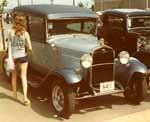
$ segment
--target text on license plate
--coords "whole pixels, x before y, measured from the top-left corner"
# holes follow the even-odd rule
[[[115,85],[114,81],[108,81],[110,82],[106,82],[100,83],[100,92],[108,91],[113,90],[114,90],[115,86]]]

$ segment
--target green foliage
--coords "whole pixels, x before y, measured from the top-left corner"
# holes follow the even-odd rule
[[[78,1],[78,7],[88,8],[89,6],[89,2],[88,1],[85,3],[84,3],[80,1],[79,3]],[[93,11],[94,11],[95,6],[93,5],[95,4],[92,4],[90,9]]]
[[[95,6],[93,4],[91,7],[92,12],[93,11],[95,10]]]
[[[84,4],[80,1],[78,4],[79,7],[84,7]]]
[[[0,0],[0,14],[2,14],[5,6],[7,6],[8,1],[6,0]]]

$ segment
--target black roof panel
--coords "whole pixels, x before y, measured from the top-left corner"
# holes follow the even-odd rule
[[[86,17],[88,13],[88,15],[92,15],[94,18],[94,16],[96,17],[95,13],[88,9],[83,8],[79,7],[72,6],[66,5],[57,5],[53,4],[55,5],[45,4],[38,4],[34,5],[25,5],[18,7],[16,7],[12,10],[16,11],[20,11],[21,13],[21,11],[25,13],[31,13],[36,15],[47,16],[48,18],[48,15],[53,15],[57,14],[61,15],[66,13],[69,14],[69,12],[71,17],[71,15],[74,16],[73,14],[75,13],[76,15],[78,12],[78,15],[81,14],[84,16],[85,13]]]

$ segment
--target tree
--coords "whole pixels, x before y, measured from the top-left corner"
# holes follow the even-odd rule
[[[80,1],[78,4],[79,7],[84,7],[84,4]]]
[[[75,6],[75,0],[73,0],[73,6]]]
[[[3,45],[3,49],[5,49],[4,33],[3,26],[2,16],[4,9],[5,6],[7,6],[7,0],[0,0],[0,19],[1,17],[0,21],[1,29],[1,33]]]
[[[94,11],[95,9],[95,1],[93,0],[91,2],[91,10]]]
[[[78,1],[78,6],[81,7],[88,8],[92,10],[93,12],[94,10],[94,2],[91,3],[91,8],[89,8],[90,3],[88,1],[84,3],[80,1],[79,3]]]
[[[0,0],[0,14],[2,14],[4,10],[4,7],[7,6],[7,0]]]
[[[93,3],[91,6],[91,10],[94,11],[95,9],[95,5]]]
[[[53,5],[53,0],[51,0],[51,5]]]

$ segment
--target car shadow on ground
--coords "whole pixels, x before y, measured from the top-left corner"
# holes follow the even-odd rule
[[[115,95],[100,96],[91,98],[82,99],[78,101],[78,106],[77,104],[75,113],[78,114],[84,114],[88,112],[99,110],[110,109],[112,109],[112,105],[120,105],[127,104],[127,103],[124,98],[124,97],[119,94]]]
[[[114,96],[110,95],[106,96],[101,96],[97,97],[89,98],[78,100],[76,102],[76,108],[73,114],[85,114],[92,111],[108,109],[112,109],[112,105],[114,104],[118,105],[127,104],[127,103],[124,99],[124,97],[115,95]],[[33,101],[32,102],[31,108],[36,112],[41,115],[48,118],[54,118],[59,120],[63,120],[65,118],[58,117],[55,113],[52,107],[51,102],[46,98],[42,96],[42,91],[37,90],[36,92],[35,89],[31,89],[28,91],[32,91],[32,95],[31,92],[30,92],[30,96]]]
[[[45,117],[47,118],[51,118],[59,120],[63,120],[63,118],[56,116],[53,109],[52,108],[51,104],[47,97],[44,96],[41,90],[35,89],[34,89],[30,87],[29,90],[29,97],[31,101],[31,109],[40,115]]]
[[[77,100],[76,103],[76,108],[73,114],[86,114],[86,113],[98,110],[113,109],[112,106],[115,105],[123,105],[128,104],[124,98],[125,97],[121,94],[116,94],[112,95],[102,96],[89,98]],[[51,105],[51,101],[44,99],[44,97],[42,95],[42,91],[36,90],[38,91],[34,91],[34,89],[29,89],[32,90],[32,95],[31,92],[30,92],[30,96],[33,101],[31,102],[33,102],[32,106],[31,106],[34,111],[43,116],[49,118],[54,118],[59,120],[63,120],[65,118],[58,117],[55,115],[54,110],[53,110]]]
[[[147,89],[147,93],[146,97],[144,101],[146,102],[150,102],[150,84]]]
[[[119,93],[121,94],[116,94],[104,96],[94,97],[92,98],[82,99],[78,101],[78,105],[75,107],[77,108],[75,112],[77,114],[83,114],[93,111],[100,110],[109,109],[113,109],[112,106],[115,105],[131,105],[135,106],[140,104],[133,104],[129,102],[127,102],[123,94],[124,93]],[[143,102],[150,102],[150,86],[148,86],[147,93]]]

